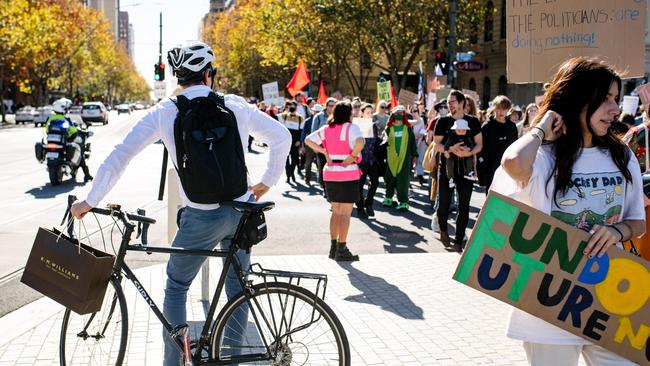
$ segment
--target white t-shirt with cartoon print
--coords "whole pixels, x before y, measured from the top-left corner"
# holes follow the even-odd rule
[[[627,165],[632,177],[632,182],[626,182],[623,175],[614,163],[608,151],[600,148],[583,148],[574,164],[570,188],[564,194],[559,192],[556,201],[552,199],[555,183],[554,176],[549,180],[554,164],[554,157],[551,145],[544,145],[539,148],[533,166],[533,171],[527,187],[523,187],[515,181],[499,166],[490,189],[513,198],[571,225],[587,231],[595,224],[612,224],[625,220],[645,220],[643,200],[643,186],[638,160],[629,150],[630,161]],[[528,342],[548,344],[569,345],[589,344],[590,342],[523,311],[513,308],[507,330],[508,337]]]

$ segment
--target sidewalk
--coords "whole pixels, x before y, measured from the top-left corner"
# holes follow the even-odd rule
[[[352,353],[352,365],[525,365],[525,355],[520,343],[504,337],[504,330],[509,311],[508,306],[454,281],[451,277],[459,257],[456,253],[438,253],[434,254],[387,254],[362,256],[361,261],[350,264],[339,264],[322,256],[271,256],[255,257],[253,262],[259,262],[266,268],[327,273],[329,278],[326,301],[335,311],[346,329]],[[63,308],[45,297],[0,319],[0,327],[4,333],[0,340],[0,366],[17,365],[58,365],[58,344]],[[127,365],[162,365],[161,327],[131,283],[125,289],[129,311],[130,344],[127,349]],[[162,305],[164,265],[156,265],[135,271],[137,275],[157,304]],[[203,304],[200,300],[200,281],[198,276],[191,289],[188,304],[188,321],[204,320]],[[211,264],[211,289],[214,289],[220,266],[216,259]]]

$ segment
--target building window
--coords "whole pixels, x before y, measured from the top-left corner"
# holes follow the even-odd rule
[[[506,14],[506,1],[508,0],[502,0],[501,12],[500,19],[501,22],[500,27],[500,38],[504,40],[507,36],[506,29],[506,21],[507,23]]]
[[[491,82],[489,77],[485,77],[483,83],[482,107],[485,109],[489,107],[489,103],[491,100]]]
[[[486,10],[484,34],[484,42],[493,41],[494,15],[494,6],[492,1],[489,1],[486,6]]]
[[[497,91],[499,95],[507,95],[507,79],[505,75],[501,75],[498,82],[498,91]]]
[[[473,91],[476,91],[477,88],[476,81],[474,78],[471,78],[469,82],[469,89]]]

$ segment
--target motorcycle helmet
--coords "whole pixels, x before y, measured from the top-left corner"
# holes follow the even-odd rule
[[[171,49],[167,55],[168,64],[170,65],[173,75],[177,77],[180,85],[192,82],[199,81],[203,78],[203,71],[207,69],[213,70],[211,64],[215,59],[213,51],[207,44],[199,41],[193,41],[181,46]]]
[[[69,107],[68,101],[62,98],[63,99],[56,100],[53,104],[53,111],[57,113],[64,114],[65,114],[67,110]]]

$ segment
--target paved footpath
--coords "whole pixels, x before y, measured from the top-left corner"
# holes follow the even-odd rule
[[[329,278],[326,301],[336,312],[344,326],[350,342],[353,365],[525,365],[525,355],[520,343],[504,337],[504,329],[509,311],[509,306],[456,282],[451,278],[459,257],[456,253],[383,254],[362,256],[361,261],[350,264],[341,264],[320,256],[262,256],[253,258],[266,268],[327,273]],[[0,339],[0,366],[17,365],[58,365],[58,343],[63,311],[62,307],[47,298],[43,298],[1,318],[0,325],[4,335]],[[127,365],[162,365],[161,326],[130,283],[125,286],[129,313],[129,344],[127,350]],[[137,275],[157,303],[162,305],[164,265],[157,265],[136,270]],[[188,304],[188,320],[197,325],[204,318],[204,306],[200,299],[200,283],[197,278],[191,289]],[[211,283],[214,288],[220,267],[218,260],[211,260]]]

